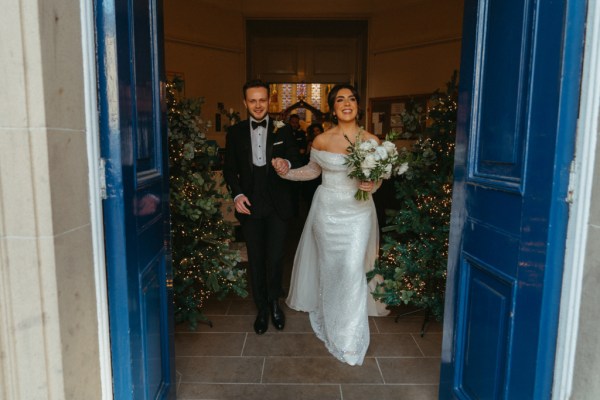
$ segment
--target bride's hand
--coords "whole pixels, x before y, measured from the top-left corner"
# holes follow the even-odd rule
[[[361,181],[359,185],[359,189],[365,192],[371,192],[375,186],[375,182],[371,181]]]

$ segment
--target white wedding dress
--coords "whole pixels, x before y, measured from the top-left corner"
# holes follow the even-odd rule
[[[322,183],[316,190],[295,256],[289,292],[286,302],[292,309],[308,312],[313,330],[336,358],[351,365],[361,365],[369,345],[369,333],[368,316],[381,316],[389,313],[384,304],[373,299],[371,292],[375,286],[374,280],[367,284],[366,273],[373,268],[378,250],[378,225],[373,200],[359,201],[354,198],[357,188],[357,181],[349,177],[344,155],[311,149],[311,162],[302,168],[290,170],[284,178],[291,180],[310,180],[322,173]]]

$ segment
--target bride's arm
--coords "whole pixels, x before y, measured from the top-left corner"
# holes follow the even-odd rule
[[[280,174],[281,177],[287,180],[296,181],[306,181],[314,179],[318,177],[321,173],[321,167],[315,161],[311,160],[308,164],[302,167],[294,169],[290,169],[284,174]],[[273,160],[274,165],[279,161]]]

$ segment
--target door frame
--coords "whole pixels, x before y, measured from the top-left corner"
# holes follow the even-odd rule
[[[600,3],[588,0],[586,21],[571,21],[572,23],[586,26],[583,56],[583,68],[581,82],[579,120],[576,133],[575,156],[571,171],[569,190],[572,195],[569,220],[567,226],[567,237],[564,261],[563,265],[570,265],[564,271],[560,307],[552,396],[554,400],[571,398],[578,332],[584,268],[586,261],[586,256],[588,225],[591,203],[595,156],[597,143],[598,121],[600,114],[600,102],[598,98],[600,91]]]
[[[102,198],[102,188],[104,181],[100,168],[100,135],[97,100],[98,96],[96,57],[94,2],[79,0],[82,42],[82,53],[86,141],[87,150],[90,214],[95,285],[97,318],[98,326],[98,353],[100,369],[101,399],[110,400],[114,399],[112,384],[112,360],[111,356],[106,271]]]

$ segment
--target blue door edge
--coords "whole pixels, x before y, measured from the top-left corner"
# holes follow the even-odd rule
[[[115,187],[122,187],[122,177],[120,166],[114,161],[120,158],[120,143],[119,120],[111,115],[111,108],[119,104],[116,59],[109,54],[116,55],[116,19],[114,7],[107,10],[102,1],[97,0],[95,6],[98,76],[98,101],[101,142],[101,155],[106,161],[106,177],[107,195],[103,205],[105,228],[105,249],[107,281],[127,282],[126,268],[111,268],[110,265],[122,265],[127,263],[122,256],[126,253],[124,240],[125,234],[124,227],[117,224],[111,224],[110,221],[123,221],[125,213],[121,203],[118,199],[119,194],[113,192]],[[128,295],[127,285],[123,285],[119,290],[108,290],[109,327],[111,343],[110,348],[111,352],[113,377],[112,384],[113,395],[120,393],[127,393],[131,385],[132,377],[121,373],[115,368],[115,360],[131,360],[130,343],[128,332],[129,320],[118,313],[114,313],[114,308],[109,304],[122,304],[127,301]]]
[[[165,217],[165,235],[166,251],[162,285],[165,287],[162,292],[167,296],[165,303],[168,309],[162,310],[167,323],[161,335],[168,340],[163,347],[163,352],[167,353],[169,357],[164,357],[163,368],[169,371],[170,388],[164,388],[168,394],[168,399],[176,399],[176,373],[174,339],[175,324],[174,313],[174,295],[173,280],[171,227],[170,206],[169,144],[168,139],[168,125],[166,101],[166,73],[164,51],[164,21],[163,0],[156,0],[154,12],[156,24],[154,34],[156,38],[155,59],[156,77],[159,82],[155,95],[158,103],[159,116],[162,135],[161,147],[163,166],[162,164],[165,191],[163,205],[163,213]]]
[[[458,91],[458,106],[453,190],[450,223],[449,246],[444,314],[439,391],[439,399],[443,400],[456,398],[458,389],[454,384],[456,371],[454,367],[456,354],[455,349],[456,342],[455,331],[458,318],[455,313],[458,309],[458,304],[462,304],[464,300],[458,298],[458,289],[462,279],[459,262],[462,245],[462,230],[466,219],[465,210],[465,192],[464,187],[467,175],[468,140],[468,122],[471,118],[472,97],[474,78],[473,68],[475,64],[476,48],[476,24],[478,13],[478,0],[464,0],[463,30],[461,48],[461,54],[460,75]],[[462,77],[473,77],[472,81]]]
[[[100,132],[100,154],[106,161],[106,175],[107,197],[103,202],[106,269],[107,282],[113,282],[108,294],[108,304],[112,381],[112,393],[115,399],[135,397],[146,392],[145,388],[136,387],[131,370],[139,372],[139,357],[132,352],[132,322],[129,316],[117,311],[119,304],[127,304],[132,291],[129,286],[133,280],[125,267],[133,261],[127,257],[127,242],[130,234],[124,224],[126,213],[121,198],[131,198],[131,182],[127,181],[121,169],[121,134],[129,128],[122,126],[122,114],[126,115],[131,105],[122,103],[120,86],[130,87],[131,74],[122,72],[130,67],[126,64],[118,65],[118,54],[132,44],[125,41],[117,41],[117,29],[131,17],[127,11],[130,1],[105,0],[94,0],[94,21],[96,35],[98,108]],[[160,398],[174,399],[176,395],[176,380],[174,346],[173,290],[172,281],[169,205],[168,151],[167,122],[165,100],[165,75],[163,41],[163,9],[162,0],[155,0],[152,10],[155,24],[153,28],[155,56],[153,66],[153,77],[157,80],[153,96],[157,111],[154,123],[162,132],[161,143],[162,165],[165,193],[161,202],[166,225],[163,240],[166,245],[165,264],[161,270],[161,285],[165,290],[167,309],[159,311],[168,324],[161,330],[161,335],[166,341],[162,343],[163,358],[161,368],[168,373],[158,391]],[[130,368],[119,368],[125,362]]]
[[[574,156],[577,120],[579,107],[581,72],[587,3],[570,0],[566,4],[564,27],[562,34],[562,56],[560,68],[560,87],[556,147],[554,158],[553,182],[546,269],[540,321],[539,342],[536,365],[542,366],[536,370],[535,398],[550,398],[552,394],[552,383],[554,371],[561,291],[569,210],[567,200],[570,165]],[[472,92],[474,80],[461,79],[459,86],[459,108],[457,128],[457,142],[455,161],[455,179],[453,193],[453,206],[451,217],[450,246],[445,304],[439,392],[439,399],[467,398],[455,383],[460,381],[455,364],[456,360],[458,311],[466,299],[458,297],[460,284],[466,279],[460,265],[460,250],[462,246],[462,230],[466,219],[465,210],[464,187],[467,176],[468,138],[469,124],[472,107]],[[479,9],[478,0],[465,0],[464,9],[461,67],[461,77],[474,77],[473,67],[477,56],[476,41],[477,31],[466,28],[476,28]]]
[[[554,266],[558,268],[549,268],[544,285],[544,292],[541,309],[553,311],[542,313],[540,324],[540,344],[537,363],[546,367],[538,369],[536,382],[549,382],[548,385],[535,385],[535,398],[551,398],[555,368],[557,343],[564,271],[569,213],[568,194],[571,174],[571,165],[575,157],[577,125],[580,107],[581,87],[587,11],[587,1],[578,1],[570,0],[566,3],[561,72],[561,85],[557,141],[555,157],[554,183],[552,196],[554,200],[551,207],[547,266]]]

